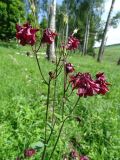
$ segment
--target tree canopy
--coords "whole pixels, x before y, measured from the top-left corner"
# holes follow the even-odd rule
[[[15,35],[15,24],[19,22],[22,22],[24,18],[25,14],[24,13],[25,9],[24,11],[24,4],[22,0],[1,0],[0,3],[0,19],[3,21],[0,21],[0,39],[9,39],[14,37]]]

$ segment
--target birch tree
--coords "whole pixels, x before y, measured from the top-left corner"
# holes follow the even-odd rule
[[[50,3],[49,16],[49,20],[48,24],[49,22],[48,26],[54,33],[56,29],[55,21],[56,13],[56,0],[52,0],[51,5]],[[47,59],[53,61],[55,61],[55,56],[56,58],[55,51],[55,42],[53,42],[53,43],[47,46],[47,52],[46,50]]]
[[[104,30],[102,39],[101,44],[99,49],[97,61],[100,62],[101,62],[103,57],[104,51],[105,42],[106,36],[110,22],[110,18],[112,13],[115,1],[116,0],[112,0],[111,6],[109,12],[106,23]]]
[[[86,22],[86,26],[84,38],[83,50],[82,54],[85,55],[87,54],[88,42],[89,38],[90,24],[90,19],[88,14]]]

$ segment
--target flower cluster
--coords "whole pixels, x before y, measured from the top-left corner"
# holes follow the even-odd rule
[[[24,23],[26,24],[23,24],[23,26],[17,24],[16,26],[17,34],[16,32],[16,37],[19,41],[20,39],[20,44],[24,46],[24,45],[28,44],[32,46],[35,44],[36,40],[36,32],[39,30],[35,28],[31,28],[33,27],[28,23]],[[43,43],[52,44],[53,41],[54,43],[55,38],[57,35],[58,34],[54,32],[49,28],[48,28],[44,30],[43,35],[41,41]],[[78,48],[80,42],[79,41],[77,38],[73,37],[73,35],[71,35],[68,39],[68,40],[67,44],[62,47],[67,49],[65,50],[74,50]]]
[[[64,47],[68,50],[74,50],[78,48],[79,44],[80,43],[78,39],[72,36],[71,35],[68,39],[68,42],[66,46]]]
[[[106,77],[105,79],[104,73],[99,73],[97,74],[96,75],[96,84],[98,84],[100,89],[98,93],[99,94],[103,94],[101,95],[107,94],[105,93],[109,91],[108,86],[109,85],[111,85],[107,82],[106,81]]]
[[[78,73],[75,75],[70,76],[70,82],[72,86],[73,91],[75,89],[77,89],[77,92],[78,96],[82,97],[83,95],[83,97],[92,96],[98,94],[104,94],[109,91],[108,87],[109,83],[107,83],[105,78],[104,73],[99,73],[96,75],[97,79],[95,80],[93,80],[90,73]]]
[[[97,73],[96,76],[96,80],[92,79],[92,77],[90,73],[80,73],[80,72],[75,75],[74,74],[70,76],[70,78],[69,82],[70,82],[72,86],[72,90],[78,89],[77,90],[77,95],[81,97],[94,96],[92,95],[101,94],[103,95],[110,90],[108,88],[109,83],[106,82],[106,79],[104,73]],[[65,68],[66,66],[66,74],[73,73],[75,70],[73,64],[69,63],[66,63]]]
[[[69,63],[66,63],[65,67],[66,69],[66,73],[68,74],[74,72],[75,69],[74,68],[73,64]]]
[[[17,34],[16,32],[16,37],[19,41],[20,39],[20,44],[24,46],[27,44],[28,44],[32,46],[35,44],[36,40],[36,31],[37,33],[38,29],[34,28],[33,29],[29,23],[26,23],[22,26],[21,26],[17,24],[16,26]]]
[[[42,43],[46,43],[51,44],[53,41],[54,43],[55,37],[58,35],[54,32],[53,32],[48,28],[49,29],[45,29],[43,35],[42,39]]]

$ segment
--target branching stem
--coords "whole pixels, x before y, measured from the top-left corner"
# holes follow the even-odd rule
[[[80,98],[79,96],[75,104],[70,113],[62,122],[62,124],[59,131],[57,138],[52,151],[48,160],[51,160],[52,157],[57,145],[62,131],[64,126],[65,121],[70,117],[71,117],[71,115],[75,109],[80,99]]]

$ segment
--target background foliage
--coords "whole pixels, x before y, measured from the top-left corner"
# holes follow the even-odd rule
[[[24,15],[25,11],[24,4],[22,0],[1,0],[0,3],[0,20],[1,18],[0,25],[0,39],[2,39],[7,40],[12,38],[15,37],[15,31],[16,33],[15,27],[16,23],[20,22],[22,23],[25,18],[25,13]]]

